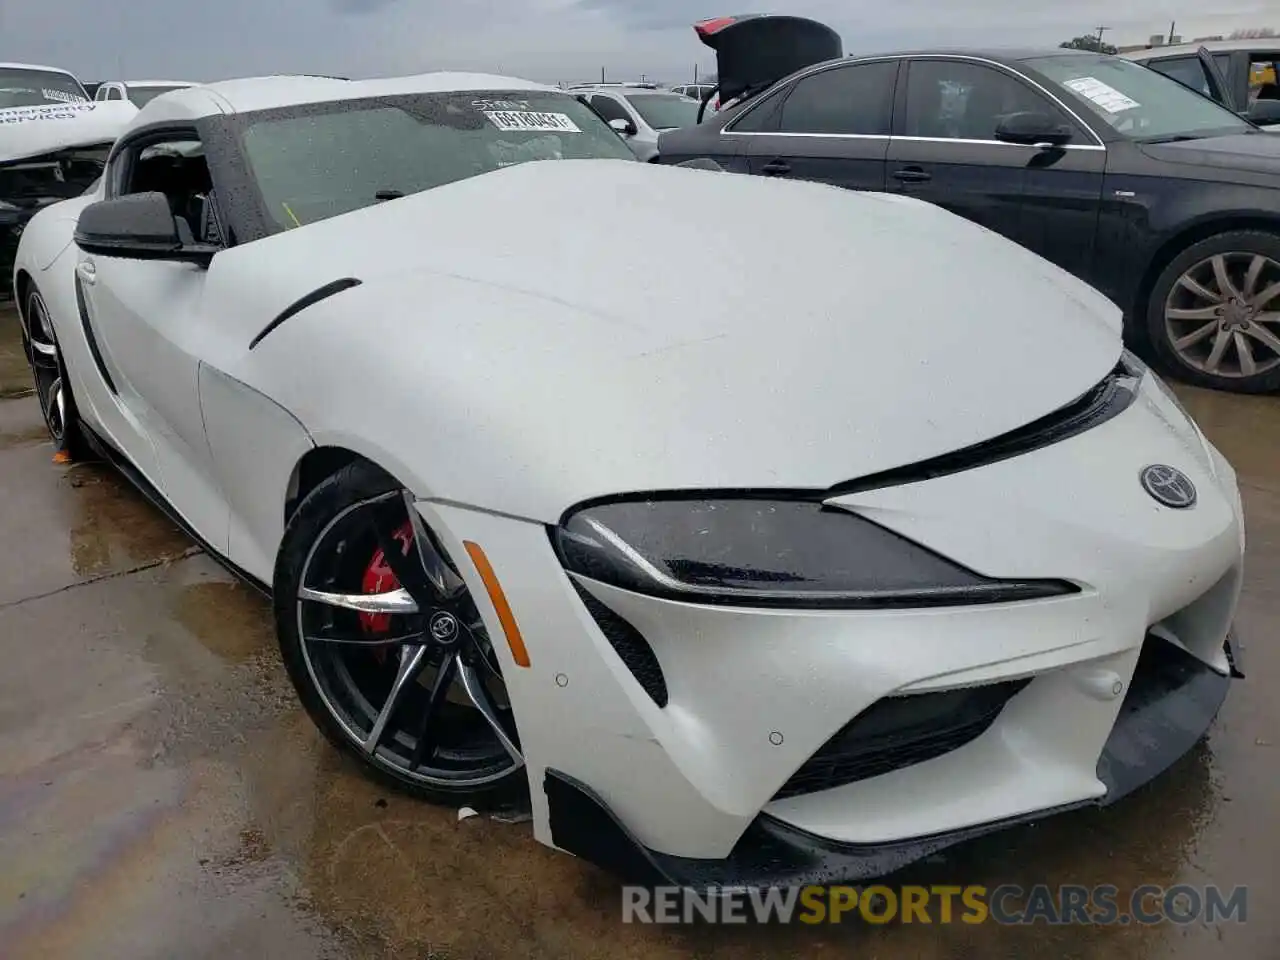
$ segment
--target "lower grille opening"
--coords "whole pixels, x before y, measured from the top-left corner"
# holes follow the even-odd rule
[[[1008,701],[1030,682],[1030,678],[962,689],[882,699],[863,711],[819,749],[783,786],[772,799],[778,800],[821,791],[892,772],[942,755],[971,742],[988,730]]]
[[[573,585],[584,604],[606,638],[635,678],[651,699],[661,708],[668,704],[668,691],[663,671],[652,648],[642,635],[632,624],[589,593],[575,581]]]

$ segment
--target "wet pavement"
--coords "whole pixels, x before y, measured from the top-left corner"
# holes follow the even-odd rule
[[[533,843],[528,826],[468,818],[395,795],[370,782],[325,744],[297,705],[275,649],[266,601],[234,581],[109,470],[95,465],[55,466],[28,385],[10,316],[0,313],[0,477],[0,958],[455,958],[814,958],[994,958],[1044,955],[1059,958],[1280,958],[1280,695],[1280,654],[1272,641],[1280,610],[1280,401],[1182,390],[1186,403],[1240,472],[1248,518],[1249,559],[1238,628],[1247,641],[1248,680],[1238,683],[1206,741],[1160,780],[1109,810],[1071,814],[971,844],[898,878],[901,882],[1119,885],[1192,883],[1250,887],[1248,922],[1222,925],[1009,928],[959,925],[692,930],[621,925],[619,885],[593,867]]]

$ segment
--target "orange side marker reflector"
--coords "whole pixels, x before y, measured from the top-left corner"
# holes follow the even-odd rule
[[[59,450],[54,455],[52,459],[55,464],[67,464],[72,462],[72,458],[69,452],[63,450]]]
[[[470,541],[464,541],[463,545],[481,577],[504,632],[515,663],[522,667],[530,667],[530,659],[520,631],[503,590],[485,553],[479,545]]]

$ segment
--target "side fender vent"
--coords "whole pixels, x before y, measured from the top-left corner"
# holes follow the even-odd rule
[[[661,666],[650,644],[632,624],[609,608],[574,581],[573,585],[587,609],[615,651],[644,690],[659,707],[665,707],[668,702],[668,690]]]

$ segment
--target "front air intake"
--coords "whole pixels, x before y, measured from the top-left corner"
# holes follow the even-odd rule
[[[668,704],[668,692],[664,673],[653,649],[638,630],[629,622],[596,598],[574,580],[574,587],[585,606],[614,650],[650,698],[661,708]]]
[[[972,742],[989,729],[1008,701],[1031,681],[1023,679],[975,687],[882,699],[863,711],[819,749],[776,793],[775,800],[812,793],[879,776],[939,757]]]

